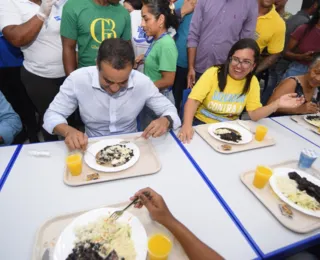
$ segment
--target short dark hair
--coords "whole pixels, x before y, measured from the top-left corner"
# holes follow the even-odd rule
[[[161,14],[164,15],[165,19],[165,26],[167,30],[171,27],[172,27],[177,30],[179,26],[179,21],[178,17],[175,12],[170,9],[170,1],[168,0],[142,0],[143,5],[147,6],[150,13],[156,17],[157,20],[159,18]]]
[[[311,8],[314,4],[318,2],[319,4],[319,0],[303,0],[301,8],[301,10],[305,10]]]
[[[113,68],[119,70],[123,69],[129,64],[134,65],[135,57],[134,52],[132,46],[129,42],[124,40],[120,38],[113,38],[111,39],[105,39],[101,44],[99,48],[97,59],[97,64],[100,71],[101,67],[101,62],[106,62],[112,65]]]
[[[142,1],[140,0],[127,0],[123,1],[126,2],[130,4],[133,8],[133,9],[137,10],[141,10],[142,8]]]
[[[241,94],[241,95],[245,95],[250,89],[251,80],[255,73],[256,69],[257,68],[260,55],[260,49],[256,41],[250,38],[244,38],[235,43],[230,50],[227,59],[225,63],[219,66],[218,73],[218,85],[220,92],[223,92],[226,86],[227,82],[227,77],[229,73],[229,66],[232,57],[236,51],[244,49],[250,49],[254,51],[254,61],[256,65],[252,72],[249,73],[246,78],[246,82],[243,90]]]

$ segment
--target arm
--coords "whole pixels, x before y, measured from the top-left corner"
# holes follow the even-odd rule
[[[259,65],[256,71],[256,73],[259,73],[267,69],[271,66],[276,63],[281,54],[282,53],[278,53],[276,54],[272,54],[268,56],[264,59],[263,60]]]
[[[155,86],[161,90],[163,90],[172,86],[173,86],[176,72],[161,71],[162,77],[160,80],[154,82]]]
[[[302,54],[295,53],[294,51],[296,48],[299,42],[294,38],[292,37],[290,37],[288,45],[286,50],[284,53],[284,57],[290,60],[297,61],[311,61],[313,56],[312,57],[313,52],[312,51]]]
[[[44,21],[40,20],[36,15],[29,20],[27,22],[20,25],[11,25],[4,28],[2,32],[4,36],[10,43],[16,47],[21,47],[29,44],[36,39],[43,25]]]
[[[174,236],[178,240],[185,251],[187,255],[190,260],[219,260],[223,259],[220,255],[201,241],[187,228],[183,224],[173,217],[166,204],[162,197],[150,188],[145,188],[136,193],[132,200],[139,196],[140,200],[134,207],[141,208],[143,204],[147,209],[153,219],[161,224],[167,228]]]
[[[247,18],[244,23],[242,27],[242,29],[240,33],[240,39],[247,38],[254,38],[256,27],[257,20],[258,16],[258,3],[259,2],[255,1],[251,3],[248,9],[248,14]]]
[[[22,127],[22,125],[19,117],[15,112],[11,106],[7,101],[2,93],[0,91],[0,136],[2,137],[4,145],[8,145],[12,143],[15,136],[21,131]]]
[[[76,40],[69,39],[62,36],[61,35],[63,50],[63,59],[64,69],[67,77],[68,76],[72,73],[72,72],[76,70],[77,66],[77,61],[76,44]]]

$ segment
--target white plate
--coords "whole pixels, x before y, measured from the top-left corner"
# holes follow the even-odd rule
[[[217,123],[209,125],[208,130],[209,134],[213,137],[220,141],[231,144],[246,144],[251,142],[253,138],[252,133],[250,132],[246,129],[245,128],[238,125],[223,122],[221,123]],[[229,128],[234,130],[240,133],[241,134],[242,140],[237,143],[236,142],[228,141],[221,139],[220,136],[215,134],[215,130],[219,128]]]
[[[96,158],[92,155],[96,155],[99,151],[107,146],[119,144],[119,143],[124,140],[120,139],[106,139],[93,144],[88,147],[88,151],[90,152],[85,154],[84,159],[88,166],[98,171],[107,172],[116,172],[121,171],[133,166],[138,160],[140,156],[140,151],[138,147],[138,146],[133,143],[129,143],[125,144],[126,146],[127,147],[133,150],[134,156],[126,163],[120,166],[115,167],[99,165],[100,164],[96,163]]]
[[[74,247],[74,242],[76,238],[74,231],[76,227],[87,225],[89,222],[93,222],[97,220],[103,216],[107,216],[111,215],[115,211],[120,209],[112,208],[101,208],[93,210],[81,215],[75,219],[64,229],[59,238],[56,244],[53,255],[53,260],[62,260],[66,259]],[[139,220],[129,212],[125,211],[124,214],[116,221],[123,223],[129,223],[132,229],[132,235],[131,237],[133,241],[137,257],[136,256],[136,260],[145,260],[147,256],[147,235],[145,230],[143,226]]]
[[[276,168],[274,169],[273,170],[273,174],[269,180],[270,185],[275,193],[279,196],[279,198],[293,208],[305,214],[316,217],[320,218],[320,210],[316,211],[306,209],[296,204],[290,200],[284,195],[283,194],[278,187],[276,179],[278,178],[276,177],[288,177],[288,173],[294,171],[298,173],[301,177],[305,177],[309,181],[315,184],[316,185],[320,186],[320,180],[317,179],[311,175],[303,171],[295,169],[287,168]]]
[[[320,121],[318,124],[307,119],[308,116],[319,116],[320,118],[320,115],[318,114],[310,114],[303,116],[303,119],[308,123],[316,127],[320,127]]]

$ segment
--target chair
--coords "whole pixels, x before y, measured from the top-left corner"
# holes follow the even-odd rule
[[[185,102],[186,104],[189,95],[191,91],[191,90],[192,89],[188,88],[184,90],[183,93],[182,100],[182,104],[180,112],[180,117],[183,121],[184,110]]]

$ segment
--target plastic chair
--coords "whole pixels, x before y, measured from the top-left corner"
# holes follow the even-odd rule
[[[184,90],[183,93],[182,100],[182,104],[180,112],[180,118],[183,119],[184,113],[184,108],[185,104],[187,101],[189,95],[191,91],[192,90],[188,88]]]

